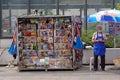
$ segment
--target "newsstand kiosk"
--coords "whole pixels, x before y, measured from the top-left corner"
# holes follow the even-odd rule
[[[71,16],[25,16],[23,17],[18,18],[17,38],[18,56],[18,69],[19,71],[24,70],[43,70],[47,71],[47,70],[66,69],[75,69],[79,66],[77,65],[72,63],[75,62],[75,59],[73,51],[70,47],[70,46],[72,39],[73,30],[74,26],[73,24],[74,22]]]

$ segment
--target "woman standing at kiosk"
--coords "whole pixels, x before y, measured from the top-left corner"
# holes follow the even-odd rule
[[[92,39],[93,44],[94,42],[94,71],[97,71],[98,69],[98,56],[102,57],[101,58],[101,68],[103,72],[105,69],[105,58],[106,48],[105,44],[106,40],[106,36],[105,35],[102,31],[102,27],[103,26],[99,25],[97,27],[97,32],[94,33]]]

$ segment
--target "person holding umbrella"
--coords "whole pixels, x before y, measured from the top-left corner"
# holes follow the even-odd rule
[[[105,35],[102,30],[102,25],[98,25],[96,29],[97,29],[97,32],[94,33],[92,37],[92,43],[94,43],[94,71],[97,71],[98,69],[98,56],[102,57],[101,58],[101,67],[102,71],[105,71],[105,58],[106,48],[105,43],[107,39]]]

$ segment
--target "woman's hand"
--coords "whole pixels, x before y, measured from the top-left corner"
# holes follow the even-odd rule
[[[93,39],[92,42],[93,43],[98,42],[98,40]]]
[[[98,42],[104,42],[106,41],[102,39],[98,39]]]
[[[92,40],[93,43],[98,42],[104,42],[104,40],[100,39],[96,40]]]

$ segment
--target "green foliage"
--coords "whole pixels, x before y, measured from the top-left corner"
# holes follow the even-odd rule
[[[119,48],[120,48],[120,35],[117,35],[116,38],[116,47]]]
[[[120,3],[117,4],[117,9],[120,10]]]
[[[92,36],[95,31],[96,30],[88,30],[86,34],[86,31],[84,29],[82,32],[82,41],[86,43],[86,45],[90,45],[93,46],[92,41],[91,43]]]
[[[114,41],[112,37],[109,37],[106,43],[106,47],[109,48],[113,48],[114,46]]]

